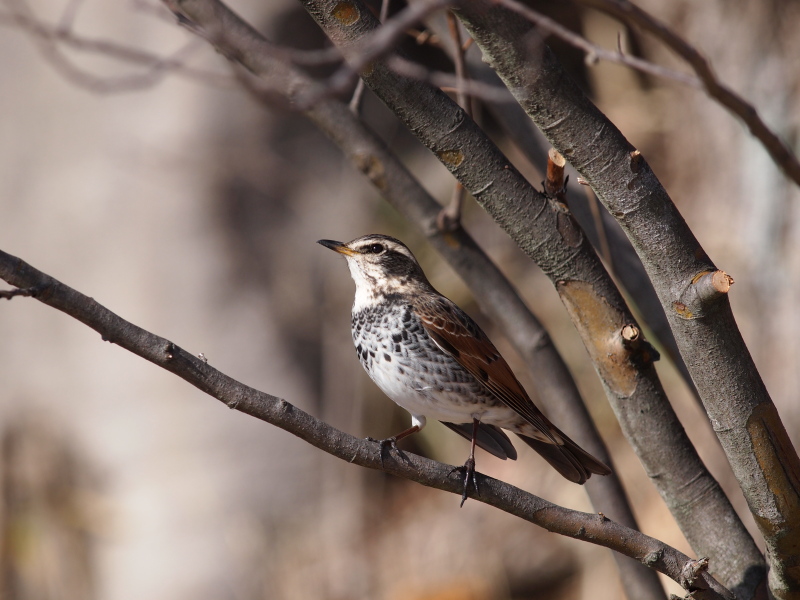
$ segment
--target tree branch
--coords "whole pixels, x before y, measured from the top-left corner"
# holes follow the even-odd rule
[[[343,460],[362,466],[390,473],[447,492],[461,494],[462,484],[459,477],[452,477],[452,467],[409,453],[394,452],[382,459],[380,444],[355,438],[328,425],[282,399],[251,388],[227,376],[168,340],[153,334],[123,319],[95,301],[29,265],[20,259],[0,251],[0,277],[17,288],[39,288],[36,299],[73,317],[98,332],[104,340],[115,344],[171,372],[230,407],[274,425]],[[693,591],[695,598],[731,600],[735,597],[703,570],[690,583],[685,574],[695,562],[676,550],[639,532],[624,527],[602,516],[583,513],[558,506],[497,480],[476,473],[479,487],[473,498],[556,533],[604,546],[625,554],[667,575]]]
[[[528,362],[545,408],[567,432],[574,436],[593,454],[608,464],[612,464],[607,451],[588,413],[570,373],[547,333],[504,276],[462,228],[445,235],[436,225],[440,207],[376,135],[339,102],[329,99],[308,107],[304,112],[344,153],[354,166],[365,174],[386,199],[423,233],[472,289],[483,310],[500,325],[520,353]],[[265,102],[272,103],[276,89],[294,90],[301,96],[314,85],[308,77],[290,67],[286,68],[280,57],[272,52],[273,46],[229,12],[214,3],[202,2],[183,7],[188,11],[183,16],[197,33],[212,40],[220,54],[237,58],[240,64],[263,75],[257,78],[248,75],[249,71],[237,70],[240,81]],[[589,480],[587,490],[594,506],[600,507],[613,519],[633,529],[639,529],[617,475]],[[623,584],[632,596],[642,600],[663,598],[663,590],[653,571],[617,555]]]
[[[701,462],[670,405],[652,364],[654,354],[645,342],[635,352],[622,343],[621,332],[625,325],[636,325],[625,302],[571,217],[558,220],[565,215],[528,183],[478,126],[448,96],[423,84],[399,76],[379,61],[362,77],[373,91],[464,185],[495,220],[540,267],[551,278],[583,340],[625,434],[695,551],[711,557],[714,565],[735,578],[740,575],[740,563],[730,552],[729,547],[756,547],[720,487]],[[373,15],[357,0],[347,1],[358,10],[358,18],[345,24],[336,17],[337,0],[300,0],[336,44],[345,47],[356,43],[379,26]],[[470,2],[461,4],[459,13],[474,5]],[[534,68],[531,64],[517,66],[525,71]],[[558,148],[568,158],[572,151]],[[530,36],[518,42],[530,43]]]
[[[221,87],[229,87],[234,83],[231,77],[188,66],[181,58],[194,47],[192,43],[169,56],[164,57],[139,49],[108,40],[92,39],[77,35],[70,29],[76,6],[69,4],[59,25],[52,26],[39,19],[24,0],[6,0],[12,10],[0,12],[0,25],[15,27],[29,34],[46,61],[65,78],[80,87],[96,93],[121,93],[151,87],[161,82],[166,75],[175,73],[197,81]],[[95,75],[77,66],[62,53],[60,45],[85,52],[101,55],[146,68],[146,72],[126,76],[108,77]]]
[[[786,143],[765,124],[754,107],[719,81],[708,62],[698,50],[650,14],[626,0],[577,0],[582,4],[589,6],[613,16],[631,25],[636,26],[652,34],[685,60],[694,71],[708,95],[729,111],[743,121],[754,137],[758,139],[784,174],[796,184],[800,186],[800,162]]]
[[[740,118],[752,134],[762,145],[776,164],[796,185],[800,185],[800,162],[786,143],[765,124],[754,107],[719,81],[707,61],[698,50],[647,12],[627,0],[577,0],[582,4],[604,12],[630,25],[638,27],[654,35],[688,63],[696,75],[678,72],[621,52],[608,50],[589,41],[517,0],[497,0],[502,4],[522,16],[548,35],[553,35],[584,51],[589,62],[603,60],[619,64],[659,78],[671,80],[699,89],[704,89],[709,96],[732,114]]]
[[[627,293],[652,334],[666,352],[700,403],[694,384],[680,354],[659,299],[635,251],[619,225],[595,199],[593,195],[587,200],[577,187],[573,185],[567,191],[568,206],[594,247],[613,267],[612,271]],[[547,161],[547,151],[551,147],[491,67],[482,60],[480,50],[476,45],[466,55],[471,75],[493,91],[491,95],[479,94],[487,107],[506,134],[534,167],[539,168]],[[447,43],[441,19],[429,17],[425,24],[443,41],[441,45],[449,55],[453,55],[452,45]],[[609,242],[604,245],[604,231]]]
[[[628,234],[654,284],[681,351],[715,429],[756,520],[766,540],[771,563],[770,586],[776,597],[800,591],[800,577],[791,565],[797,564],[800,533],[800,462],[736,326],[725,293],[705,302],[699,292],[688,299],[700,302],[701,313],[683,311],[688,296],[704,273],[716,270],[640,153],[633,149],[616,127],[589,101],[563,71],[549,49],[536,53],[536,63],[531,63],[530,35],[535,35],[534,28],[503,7],[477,1],[464,6],[459,16],[523,107],[558,150],[565,154]],[[763,559],[748,536],[736,544],[709,531],[710,557],[737,547],[738,559],[753,567],[743,570],[741,562],[727,564],[720,577],[744,598],[753,598],[763,578]]]

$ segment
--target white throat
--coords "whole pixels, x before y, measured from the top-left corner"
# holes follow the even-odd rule
[[[365,274],[354,260],[348,258],[348,266],[356,287],[355,297],[352,312],[355,313],[378,304],[379,293],[386,281],[384,276],[379,272]]]

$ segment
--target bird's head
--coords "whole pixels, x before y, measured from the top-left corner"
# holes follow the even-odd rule
[[[410,293],[430,286],[418,262],[409,249],[400,241],[392,237],[376,234],[370,234],[345,243],[329,240],[319,240],[318,243],[345,256],[353,279],[356,284],[356,298],[354,308],[378,303],[388,296]]]

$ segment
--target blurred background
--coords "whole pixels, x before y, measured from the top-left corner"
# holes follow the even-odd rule
[[[434,285],[477,317],[530,391],[536,388],[511,348],[479,313],[463,283],[311,124],[284,109],[259,106],[232,81],[223,58],[174,23],[155,0],[3,0],[0,14],[0,247],[86,294],[121,316],[207,359],[215,367],[246,384],[282,397],[354,436],[385,437],[407,426],[408,418],[366,378],[352,350],[348,315],[354,289],[344,262],[314,243],[319,238],[346,240],[374,231],[401,237],[416,254]],[[278,430],[227,408],[170,374],[108,343],[82,324],[33,300],[19,298],[0,304],[0,597],[11,599],[369,599],[609,599],[623,597],[610,551],[546,532],[474,501],[459,510],[457,497],[343,463]],[[579,52],[553,43],[574,76],[652,165],[713,261],[737,281],[730,295],[743,334],[793,440],[798,442],[800,326],[800,191],[783,177],[744,126],[699,92],[603,63],[588,68]],[[708,56],[721,80],[753,103],[770,126],[797,149],[800,108],[799,39],[800,5],[789,0],[708,2],[637,2],[676,30]],[[620,432],[584,350],[550,283],[471,201],[464,224],[518,287],[570,365],[625,483],[643,531],[693,555]],[[591,512],[584,490],[565,481],[525,447],[516,463],[478,454],[478,469],[562,505]],[[750,524],[747,509],[706,419],[673,366],[663,359],[658,366],[670,399],[705,461]],[[288,0],[237,0],[230,5],[273,41],[300,48],[320,48],[325,40],[299,4]],[[362,114],[437,198],[446,203],[454,183],[449,174],[367,93]],[[661,64],[682,68],[670,52],[601,14],[564,3],[552,15],[597,43],[614,49],[619,32],[627,49]],[[436,423],[402,447],[453,464],[463,464],[469,444]],[[189,67],[135,64],[94,51],[99,40],[185,61]],[[477,118],[537,187],[544,165],[530,165],[482,111]],[[88,49],[53,44],[60,31],[91,42]],[[436,49],[411,47],[407,49],[448,66]]]

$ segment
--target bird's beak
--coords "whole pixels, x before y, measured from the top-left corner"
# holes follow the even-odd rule
[[[318,244],[322,245],[338,253],[343,254],[347,256],[352,256],[358,254],[342,242],[330,240],[324,240],[318,240]]]

